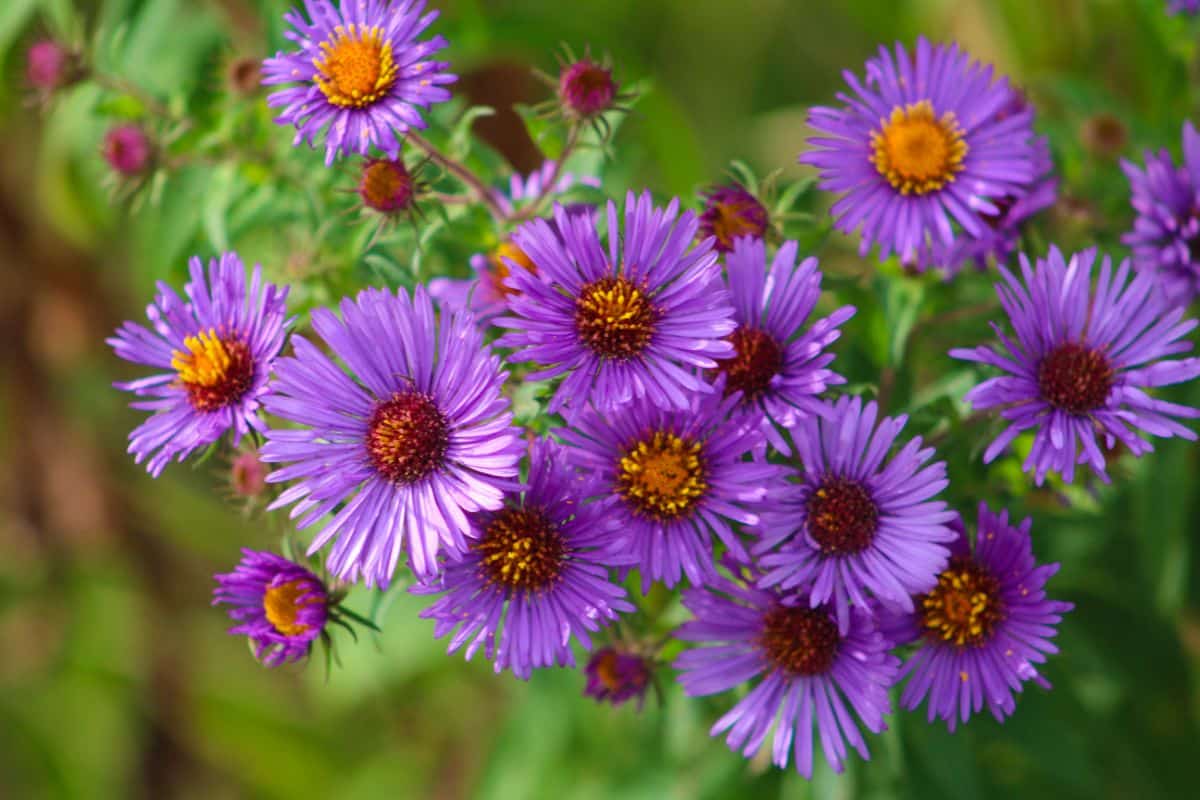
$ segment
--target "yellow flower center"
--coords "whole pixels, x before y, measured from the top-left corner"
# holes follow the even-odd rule
[[[481,570],[489,583],[499,584],[511,590],[534,592],[546,589],[556,583],[569,554],[568,548],[557,528],[540,508],[507,508],[497,514],[487,526],[481,538],[471,546],[481,557]]]
[[[506,296],[517,293],[504,283],[510,273],[510,269],[505,259],[510,260],[531,273],[537,274],[537,267],[522,249],[509,241],[504,241],[490,254],[489,260],[492,271],[491,277],[496,291],[503,296]]]
[[[957,556],[952,558],[949,567],[939,575],[938,584],[930,593],[920,598],[917,604],[921,617],[921,627],[927,638],[953,643],[958,646],[978,646],[990,639],[996,626],[1005,617],[999,583],[994,576],[967,558]]]
[[[295,621],[301,606],[319,603],[320,599],[314,594],[310,594],[310,588],[306,582],[298,579],[276,586],[269,586],[264,594],[263,605],[266,617],[279,634],[286,636],[297,636],[308,630],[309,626]]]
[[[576,302],[575,324],[582,341],[600,357],[624,360],[641,354],[649,344],[654,333],[659,316],[646,293],[623,277],[605,277],[584,286]]]
[[[251,385],[253,378],[253,362],[248,345],[236,337],[219,336],[215,328],[187,337],[184,342],[185,350],[173,351],[171,364],[187,392],[191,405],[199,411],[213,411],[237,401]]]
[[[881,129],[871,134],[872,162],[878,171],[899,193],[922,195],[939,190],[953,182],[963,167],[963,161],[969,149],[954,113],[950,111],[937,118],[929,100],[895,108],[888,119],[882,122]]]
[[[342,107],[361,108],[373,104],[386,94],[397,80],[398,71],[390,42],[385,41],[382,28],[351,25],[336,27],[334,39],[321,43],[322,56],[312,61],[318,72],[315,81],[331,104]]]
[[[702,455],[702,443],[657,430],[633,446],[620,458],[617,479],[617,492],[638,511],[647,516],[661,520],[678,518],[688,513],[707,493],[706,469]]]

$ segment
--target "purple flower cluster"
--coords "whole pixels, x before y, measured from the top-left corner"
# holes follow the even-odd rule
[[[492,252],[471,257],[475,281],[434,280],[400,288],[369,288],[312,311],[284,357],[287,293],[228,252],[205,268],[194,258],[182,296],[161,283],[145,327],[128,321],[108,341],[119,357],[158,371],[120,385],[151,415],[130,436],[130,452],[153,474],[232,433],[234,489],[242,497],[268,496],[267,510],[288,509],[321,573],[281,556],[250,550],[213,592],[267,667],[304,659],[332,625],[373,624],[343,607],[348,582],[386,589],[407,566],[435,638],[525,680],[539,669],[575,665],[579,648],[588,651],[586,695],[617,705],[656,688],[668,631],[649,633],[629,592],[684,584],[675,670],[686,695],[703,696],[745,690],[711,729],[749,759],[769,744],[773,763],[812,776],[817,746],[835,771],[886,727],[892,688],[904,683],[899,702],[955,727],[986,707],[1002,721],[1027,682],[1050,686],[1040,671],[1069,603],[1048,599],[1045,586],[1059,565],[1035,562],[1029,518],[1016,526],[981,502],[973,536],[947,501],[948,466],[902,415],[890,416],[848,384],[830,350],[857,309],[823,297],[821,265],[775,229],[765,206],[740,183],[709,190],[699,213],[634,192],[601,208],[553,203],[579,184],[600,186],[549,161],[502,192],[464,179],[496,217]],[[1200,412],[1155,396],[1156,389],[1200,377],[1200,358],[1190,357],[1183,306],[1200,290],[1200,134],[1185,126],[1183,169],[1164,154],[1125,168],[1133,187],[1135,268],[1087,250],[1067,258],[1057,249],[1010,272],[1023,224],[1057,196],[1048,141],[1034,137],[1032,105],[957,47],[922,40],[879,50],[835,108],[813,108],[814,147],[801,157],[840,198],[831,208],[836,227],[918,268],[998,267],[997,293],[1011,327],[993,326],[999,344],[951,350],[951,357],[999,371],[964,396],[978,410],[996,409],[1006,425],[982,455],[990,463],[1022,437],[1036,485],[1053,472],[1069,483],[1081,464],[1106,480],[1106,459],[1118,443],[1135,456],[1151,451],[1149,436],[1197,438],[1181,421]],[[386,215],[411,210],[418,186],[398,155],[402,138],[427,124],[419,110],[449,98],[447,64],[429,60],[446,42],[417,39],[433,21],[421,0],[309,0],[285,17],[299,51],[266,60],[264,83],[290,85],[270,97],[299,142],[324,140],[327,164],[343,153],[368,153],[358,190],[366,205]],[[557,90],[572,137],[601,119],[621,96],[608,67],[585,59],[564,69]],[[460,178],[467,167],[431,150],[430,156]],[[127,141],[113,167],[125,171],[137,154]]]

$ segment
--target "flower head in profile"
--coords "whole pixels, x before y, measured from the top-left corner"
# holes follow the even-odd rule
[[[130,434],[129,452],[156,477],[172,459],[183,460],[192,452],[215,442],[231,429],[235,445],[251,430],[264,431],[267,427],[259,415],[274,361],[283,347],[287,325],[285,301],[287,290],[263,281],[261,267],[255,266],[248,280],[246,270],[236,253],[227,253],[209,263],[207,274],[199,257],[190,260],[190,281],[185,285],[183,297],[160,282],[158,295],[146,311],[152,327],[126,321],[107,342],[120,358],[160,370],[148,377],[115,385],[142,398],[131,406],[154,413]]]
[[[330,600],[327,589],[321,579],[306,568],[275,554],[244,549],[242,559],[232,573],[214,575],[217,585],[213,597],[213,605],[226,604],[230,606],[229,615],[237,624],[229,633],[247,636],[253,642],[256,657],[265,665],[271,667],[305,658],[310,652],[314,641],[325,634],[326,624],[330,617]]]
[[[504,494],[515,482],[524,448],[512,424],[508,400],[500,393],[504,378],[498,357],[490,352],[472,318],[464,313],[437,312],[422,286],[410,298],[406,291],[365,290],[340,303],[341,319],[327,308],[312,312],[312,327],[345,368],[304,337],[293,337],[295,357],[281,358],[276,368],[275,393],[266,405],[273,415],[301,426],[268,430],[260,459],[288,465],[270,472],[269,482],[294,482],[270,508],[290,505],[301,529],[331,515],[311,543],[310,554],[334,541],[326,565],[338,578],[387,585],[404,550],[419,577],[436,573],[439,549],[463,552],[473,531],[467,515],[501,508]]]
[[[1172,14],[1195,14],[1200,11],[1200,0],[1168,0],[1168,11]]]
[[[1183,125],[1183,164],[1177,167],[1168,152],[1146,153],[1144,170],[1129,161],[1121,161],[1131,187],[1131,203],[1137,214],[1133,229],[1121,239],[1133,252],[1135,270],[1154,273],[1160,290],[1171,304],[1188,306],[1200,293],[1200,136],[1190,121]]]
[[[843,396],[823,414],[805,417],[790,431],[797,460],[804,468],[777,498],[778,509],[763,516],[761,541],[756,550],[763,573],[762,584],[796,592],[812,607],[830,604],[843,634],[852,623],[853,607],[868,608],[872,601],[907,611],[912,609],[912,595],[931,589],[949,554],[945,544],[955,536],[947,524],[956,516],[937,496],[948,485],[945,462],[933,461],[934,448],[923,446],[920,437],[909,440],[896,453],[891,452],[908,419],[904,416],[879,418],[876,403],[863,404],[860,398]]]
[[[821,275],[816,258],[811,257],[797,263],[797,242],[785,241],[768,265],[766,248],[762,240],[742,237],[726,257],[727,279],[733,302],[737,327],[730,338],[736,354],[718,362],[728,392],[741,391],[743,407],[760,409],[772,423],[789,429],[804,415],[819,413],[825,405],[816,398],[830,386],[845,383],[845,378],[828,368],[835,356],[826,349],[841,336],[840,327],[856,312],[853,306],[843,306],[826,317],[807,324],[820,296]],[[769,424],[764,430],[775,448],[787,454],[787,440]]]
[[[393,160],[399,157],[400,142],[407,130],[427,127],[420,110],[451,98],[445,86],[456,79],[445,71],[449,64],[428,58],[447,45],[441,35],[420,42],[417,37],[436,19],[437,11],[422,15],[425,0],[341,0],[339,9],[329,0],[305,0],[306,16],[294,9],[283,17],[292,29],[284,35],[299,47],[296,52],[280,52],[263,62],[264,84],[288,86],[269,95],[268,105],[283,108],[276,122],[296,127],[295,145],[305,141],[314,147],[323,137],[327,166],[340,154],[358,153],[366,156],[373,145]]]
[[[761,419],[729,418],[741,398],[736,394],[726,397],[719,393],[694,395],[689,409],[665,410],[643,398],[602,411],[593,410],[579,417],[572,428],[557,431],[568,448],[571,464],[594,477],[600,498],[616,500],[608,513],[620,522],[615,534],[624,540],[623,549],[633,555],[646,590],[652,581],[662,581],[670,588],[685,576],[694,585],[702,585],[714,575],[714,536],[741,560],[750,558],[738,535],[737,525],[754,526],[783,473],[780,467],[746,458],[762,443]]]
[[[1036,565],[1030,539],[1031,520],[1027,518],[1018,526],[1010,525],[1007,511],[996,514],[980,503],[977,532],[973,540],[963,530],[951,545],[952,557],[931,591],[914,599],[914,612],[890,622],[889,629],[901,644],[916,640],[920,645],[903,667],[901,678],[909,677],[900,702],[911,711],[927,700],[929,721],[940,717],[952,730],[986,705],[998,722],[1014,712],[1015,695],[1028,680],[1050,689],[1036,666],[1058,651],[1052,642],[1062,615],[1073,608],[1073,604],[1047,599],[1044,585],[1058,570],[1059,564]]]
[[[454,307],[468,307],[482,320],[488,321],[507,310],[507,298],[515,291],[507,285],[508,276],[513,269],[537,270],[529,258],[509,237],[505,235],[490,252],[473,254],[468,261],[475,277],[464,280],[440,277],[429,281],[429,291],[434,297]],[[599,179],[588,176],[577,176],[570,172],[562,172],[555,161],[549,160],[527,175],[513,174],[506,190],[493,189],[492,195],[500,209],[510,218],[523,213],[529,214],[531,207],[561,197],[577,186],[600,187]],[[576,204],[566,206],[568,214],[592,214],[591,205]]]
[[[598,702],[607,702],[614,706],[620,705],[633,698],[637,698],[638,711],[643,707],[646,693],[653,681],[653,662],[646,657],[621,645],[610,645],[594,651],[585,667],[586,678],[585,695],[593,698]]]
[[[527,487],[507,495],[501,508],[471,515],[471,541],[465,553],[450,555],[438,583],[413,589],[418,593],[445,593],[420,616],[436,620],[434,635],[439,638],[454,632],[449,648],[452,653],[465,645],[468,660],[482,646],[498,672],[508,668],[519,678],[528,678],[534,668],[574,665],[571,638],[590,650],[590,633],[634,607],[625,600],[625,590],[610,580],[610,568],[630,562],[629,556],[614,548],[614,520],[603,503],[586,503],[590,491],[570,467],[559,445],[541,439],[533,445]]]
[[[708,243],[694,244],[698,221],[692,212],[679,213],[678,199],[664,209],[655,207],[648,192],[638,197],[630,193],[626,199],[622,227],[615,202],[609,202],[606,215],[574,214],[557,205],[553,222],[535,219],[519,227],[511,239],[537,270],[513,269],[504,284],[515,292],[508,300],[511,315],[496,319],[496,325],[510,329],[499,344],[516,349],[511,360],[536,362],[545,368],[528,376],[531,381],[564,376],[549,404],[549,411],[580,410],[590,403],[604,410],[643,396],[661,407],[687,408],[695,394],[712,390],[695,370],[716,368],[716,359],[732,356],[733,348],[724,338],[735,330],[728,294],[722,289],[716,256]],[[596,228],[602,218],[607,224],[607,248]]]
[[[993,69],[973,62],[957,45],[932,45],[922,37],[911,52],[898,43],[892,52],[882,46],[877,57],[867,62],[865,80],[845,72],[851,94],[839,93],[842,108],[814,107],[808,121],[820,134],[808,142],[814,147],[799,160],[819,169],[822,188],[844,195],[831,209],[838,228],[848,234],[861,226],[863,255],[878,244],[881,259],[897,252],[904,261],[915,261],[921,249],[936,240],[947,246],[956,239],[955,222],[967,236],[980,237],[987,225],[987,216],[1000,216],[1002,198],[1023,195],[1036,176],[1031,109],[1008,115],[997,113],[1013,104],[1014,91],[1005,79],[993,81]]]
[[[812,777],[814,744],[819,743],[829,765],[840,773],[851,746],[866,760],[870,756],[860,725],[871,733],[883,732],[890,707],[888,692],[898,673],[900,661],[889,653],[892,644],[880,634],[871,615],[862,609],[854,609],[846,625],[839,627],[832,610],[826,603],[810,607],[778,593],[753,587],[753,575],[740,580],[721,577],[708,588],[684,590],[682,601],[695,618],[683,624],[675,634],[678,639],[700,645],[683,651],[674,663],[687,696],[704,696],[730,691],[750,680],[761,678],[711,729],[712,736],[728,731],[727,745],[747,758],[755,756],[773,730],[772,762],[781,768],[793,761],[797,772]]]
[[[1103,258],[1098,282],[1093,286],[1094,248],[1066,258],[1054,248],[1034,265],[1022,254],[1020,279],[1004,268],[996,292],[1015,332],[1014,340],[993,323],[1000,345],[953,349],[951,356],[992,366],[1006,374],[988,379],[971,390],[965,397],[977,409],[998,408],[1008,427],[985,450],[984,462],[993,461],[1020,433],[1033,431],[1033,445],[1023,465],[1040,486],[1048,472],[1057,472],[1068,482],[1073,481],[1076,464],[1088,464],[1100,478],[1107,480],[1105,458],[1099,440],[1110,450],[1119,442],[1137,457],[1153,449],[1140,434],[1195,439],[1196,434],[1173,419],[1200,417],[1200,410],[1151,397],[1147,389],[1183,382],[1200,375],[1200,358],[1169,359],[1192,348],[1184,336],[1197,326],[1196,320],[1183,320],[1183,308],[1170,308],[1156,290],[1154,272],[1137,273],[1132,280],[1128,259],[1114,271],[1110,257]]]
[[[770,218],[768,210],[758,198],[739,183],[735,183],[713,187],[703,193],[704,206],[700,216],[700,233],[702,237],[712,236],[715,240],[714,249],[725,254],[733,249],[735,241],[742,237],[764,238],[770,229]]]

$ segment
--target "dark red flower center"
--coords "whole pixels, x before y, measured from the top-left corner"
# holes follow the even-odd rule
[[[746,400],[758,398],[767,392],[772,378],[778,374],[783,364],[783,350],[773,337],[763,331],[740,325],[729,338],[735,349],[735,355],[731,358],[718,361],[719,369],[727,375],[726,392],[742,391]]]
[[[364,166],[358,190],[363,203],[369,208],[382,213],[392,213],[406,209],[411,206],[415,193],[414,181],[401,160],[369,160]]]
[[[829,615],[821,610],[801,607],[790,607],[780,605],[766,613],[758,643],[774,667],[796,676],[812,676],[826,673],[830,670],[836,657],[840,639],[836,625]]]
[[[187,393],[189,404],[198,411],[205,412],[215,411],[236,403],[252,387],[254,376],[254,362],[248,344],[236,336],[219,334],[214,328],[186,337],[183,350],[175,350],[172,355],[172,367],[176,370],[180,383]]]
[[[872,544],[878,525],[879,510],[867,489],[860,482],[837,477],[825,479],[809,497],[807,503],[807,525],[809,533],[825,555],[848,555],[861,552]]]
[[[485,581],[511,589],[532,592],[541,591],[557,583],[569,552],[560,531],[540,507],[525,508],[506,508],[495,515],[484,531],[480,539],[470,546],[480,555],[480,569]]]
[[[701,234],[714,236],[716,240],[716,249],[721,252],[731,251],[735,239],[745,236],[762,237],[766,234],[769,221],[768,212],[756,197],[738,185],[718,187],[708,194],[705,208],[701,216]]]
[[[646,292],[622,277],[606,277],[590,283],[583,287],[576,302],[575,319],[576,329],[584,344],[601,357],[622,360],[640,355],[650,343],[659,316]]]
[[[448,425],[445,417],[429,395],[414,391],[396,393],[376,407],[368,424],[366,447],[370,462],[381,475],[398,484],[411,484],[425,477],[443,465],[449,441]]]
[[[1038,385],[1043,399],[1054,408],[1082,415],[1105,405],[1113,388],[1115,373],[1107,358],[1098,350],[1076,343],[1067,343],[1058,347],[1046,356],[1038,366]]]
[[[990,640],[997,626],[1005,617],[1000,582],[989,572],[969,557],[956,556],[951,559],[948,568],[939,575],[937,586],[928,594],[918,598],[916,604],[920,616],[922,633],[928,640],[952,643],[958,646],[979,646]]]

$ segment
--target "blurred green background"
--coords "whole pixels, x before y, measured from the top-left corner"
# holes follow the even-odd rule
[[[378,642],[340,647],[343,664],[327,681],[319,664],[269,671],[258,666],[209,603],[212,573],[230,568],[240,546],[273,547],[272,526],[228,500],[226,456],[152,480],[124,455],[124,435],[138,420],[109,382],[132,374],[101,341],[123,318],[139,318],[157,277],[178,282],[187,256],[233,245],[278,279],[310,275],[316,257],[294,221],[264,235],[223,170],[195,166],[170,176],[160,204],[132,214],[109,200],[98,143],[121,104],[87,86],[67,91],[48,115],[30,108],[23,80],[23,49],[37,35],[79,36],[100,29],[103,64],[163,98],[263,118],[263,97],[225,97],[228,66],[236,56],[261,57],[281,46],[282,3],[274,0],[5,0],[0,3],[0,260],[0,798],[653,798],[1194,798],[1200,745],[1200,565],[1196,544],[1200,450],[1185,442],[1164,442],[1150,458],[1114,466],[1114,485],[1030,489],[1014,458],[985,471],[977,463],[986,428],[963,428],[961,398],[973,375],[948,365],[945,348],[988,338],[983,314],[945,314],[989,296],[989,280],[970,274],[952,288],[856,258],[852,241],[833,235],[821,252],[839,299],[861,306],[839,346],[839,367],[864,391],[888,394],[889,410],[912,410],[915,432],[933,432],[950,452],[953,500],[968,513],[978,497],[1035,516],[1035,551],[1064,565],[1050,591],[1078,605],[1060,629],[1061,652],[1045,670],[1056,690],[1029,689],[1005,726],[979,716],[954,737],[919,714],[897,714],[888,733],[870,740],[874,758],[836,777],[821,764],[812,783],[731,753],[706,730],[732,700],[688,701],[668,686],[665,704],[614,710],[582,698],[583,675],[569,670],[540,671],[527,684],[444,654],[413,598],[395,598]],[[559,42],[613,54],[619,80],[650,79],[651,87],[617,136],[618,161],[605,172],[608,188],[641,187],[692,197],[737,158],[797,177],[806,105],[832,102],[842,68],[857,70],[878,44],[919,35],[957,40],[1024,86],[1039,107],[1038,130],[1050,136],[1064,192],[1031,241],[1113,249],[1132,218],[1117,158],[1168,145],[1177,154],[1180,124],[1197,110],[1197,23],[1167,16],[1163,0],[603,0],[440,0],[440,22],[462,91],[479,103],[535,102],[545,96],[528,67],[552,70]],[[534,164],[530,146],[500,120],[484,131],[523,169]],[[1200,406],[1200,390],[1184,388],[1170,396]],[[319,157],[296,153],[304,169],[319,169]],[[291,132],[266,128],[283,148]],[[357,274],[335,260],[320,269]],[[331,212],[330,226],[352,224]]]

